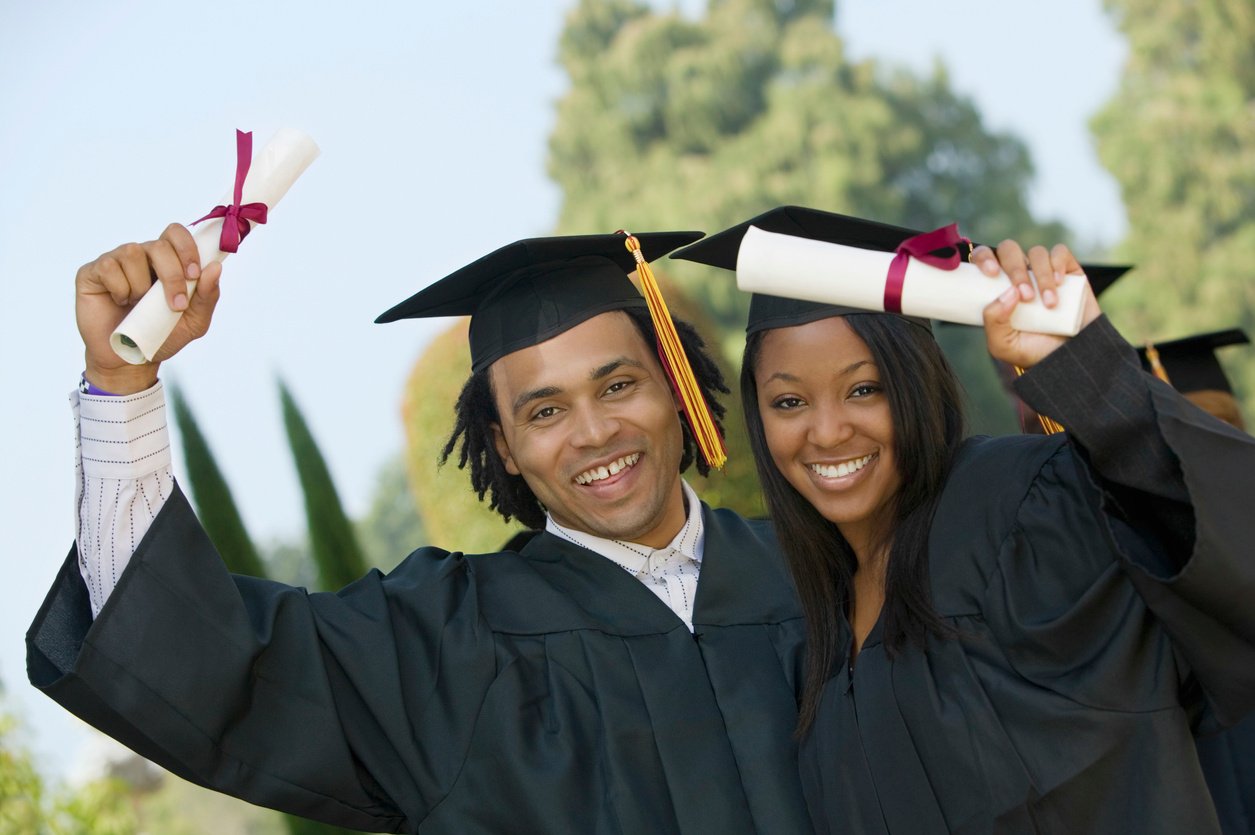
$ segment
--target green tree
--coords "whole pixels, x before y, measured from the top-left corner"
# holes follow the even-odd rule
[[[994,242],[1010,235],[1041,239],[1062,239],[1061,226],[1035,223],[1025,205],[1025,187],[1033,172],[1028,154],[1020,140],[986,130],[973,103],[955,93],[940,66],[927,78],[882,68],[872,61],[851,64],[832,25],[832,0],[711,0],[703,18],[692,20],[630,0],[581,0],[569,15],[558,55],[572,82],[561,102],[550,142],[549,170],[564,192],[558,231],[575,233],[620,228],[721,228],[779,204],[798,203],[927,229],[955,220],[973,237]],[[684,263],[672,268],[677,281],[729,331],[740,328],[746,302],[730,278],[717,278],[707,269]]]
[[[408,477],[404,454],[398,453],[381,467],[366,515],[355,523],[356,534],[370,563],[381,568],[390,568],[425,540],[424,528],[418,514],[416,502]]]
[[[428,543],[448,549],[470,553],[496,550],[522,527],[516,522],[508,524],[478,500],[464,471],[458,469],[456,452],[446,466],[438,467],[440,453],[454,425],[454,404],[469,372],[470,362],[466,320],[461,320],[433,340],[415,364],[406,383],[402,411],[407,440],[406,464]]]
[[[1117,255],[1138,265],[1136,271],[1103,300],[1132,337],[1162,340],[1199,331],[1239,326],[1255,331],[1255,119],[1252,115],[1255,89],[1255,7],[1247,0],[1107,0],[1106,7],[1128,39],[1129,51],[1118,92],[1091,123],[1101,159],[1120,184],[1131,228]],[[1255,356],[1235,350],[1221,355],[1243,400],[1248,420],[1255,416]]]

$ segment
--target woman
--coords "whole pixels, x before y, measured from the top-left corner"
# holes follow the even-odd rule
[[[800,701],[801,769],[812,815],[820,832],[868,833],[1019,832],[1080,833],[1203,833],[1220,831],[1190,738],[1192,723],[1234,722],[1250,706],[1255,680],[1255,622],[1249,602],[1255,583],[1249,544],[1255,443],[1195,409],[1140,370],[1135,355],[1088,298],[1083,331],[1071,340],[1013,331],[1010,312],[1031,291],[1014,288],[984,311],[989,348],[996,359],[1033,369],[1016,383],[1023,399],[1069,428],[1067,435],[963,439],[959,387],[925,322],[771,297],[754,297],[742,374],[743,404],[764,492],[808,617],[808,681]],[[1043,300],[1056,287],[1053,275],[1080,269],[1065,247],[1030,252]],[[1015,282],[1028,285],[1029,257],[1009,241],[997,253],[978,247],[972,260],[995,274],[998,260]],[[821,212],[813,229],[798,228],[794,217],[760,217],[751,222],[768,230],[838,241]],[[680,256],[727,266],[728,243],[715,235]]]

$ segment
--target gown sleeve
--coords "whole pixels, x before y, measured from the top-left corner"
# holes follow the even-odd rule
[[[1142,370],[1133,350],[1103,316],[1017,381],[1016,390],[1027,403],[1065,425],[1081,489],[1094,491],[1105,538],[1143,600],[1168,635],[1205,696],[1203,728],[1233,724],[1255,707],[1255,532],[1255,439],[1203,412],[1162,382]]]
[[[184,778],[259,804],[337,825],[374,831],[408,831],[446,795],[465,757],[477,713],[494,674],[493,642],[478,613],[474,572],[468,561],[437,549],[420,549],[387,577],[375,571],[340,592],[314,594],[272,582],[230,575],[177,488],[140,545],[114,592],[94,623],[73,550],[28,633],[28,674],[33,684],[99,729]]]

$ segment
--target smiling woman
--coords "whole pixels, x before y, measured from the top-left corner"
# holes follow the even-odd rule
[[[994,358],[1030,369],[1015,385],[1024,400],[1069,428],[1065,435],[963,439],[957,383],[925,323],[897,315],[756,295],[751,301],[742,378],[742,402],[767,502],[807,618],[807,674],[801,708],[801,772],[812,816],[819,832],[910,835],[964,832],[1108,833],[1212,833],[1220,831],[1194,748],[1190,727],[1232,723],[1255,706],[1255,619],[1244,593],[1255,581],[1248,545],[1255,529],[1240,499],[1255,490],[1255,441],[1214,420],[1142,370],[1134,352],[1087,297],[1084,329],[1071,340],[1014,331],[1009,319],[1017,304],[1054,286],[1050,276],[1077,271],[1070,251],[1003,243],[995,253],[977,246],[971,258],[987,274],[999,264],[1017,285],[984,309],[987,344]],[[805,216],[820,239],[869,247],[862,221],[796,208],[752,220],[768,231],[801,234],[792,218]],[[735,262],[737,226],[677,254],[726,268]]]
[[[759,472],[777,520],[786,515],[790,523],[777,525],[786,548],[815,573],[815,583],[801,583],[800,595],[823,594],[812,605],[834,620],[809,650],[817,658],[832,658],[839,590],[857,584],[863,592],[850,612],[856,653],[884,609],[885,641],[895,649],[952,631],[934,614],[926,592],[925,544],[942,480],[964,431],[958,383],[928,330],[905,318],[869,315],[830,316],[827,308],[815,308],[820,318],[785,328],[756,329],[748,336],[740,387],[755,458],[775,464]],[[772,321],[789,304],[759,296],[757,311],[774,310]],[[834,525],[850,548],[849,555],[834,555],[830,528]],[[804,701],[803,724],[812,721],[814,698]]]

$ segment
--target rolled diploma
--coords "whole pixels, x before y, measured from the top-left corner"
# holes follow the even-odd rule
[[[768,232],[751,225],[743,237],[738,254],[737,287],[747,291],[883,312],[886,275],[894,254]],[[1004,272],[992,278],[970,263],[961,263],[955,270],[944,270],[911,258],[905,272],[901,301],[902,312],[907,315],[978,326],[983,325],[983,309],[1011,285],[1010,279]],[[1071,336],[1080,330],[1087,279],[1081,275],[1067,275],[1057,289],[1058,306],[1048,310],[1036,296],[1032,302],[1021,302],[1012,313],[1011,323],[1017,330]]]
[[[296,180],[319,154],[320,150],[312,138],[298,130],[285,128],[280,130],[260,152],[255,153],[242,188],[241,203],[262,202],[268,207],[268,216]],[[110,343],[115,352],[128,363],[139,364],[151,361],[175,327],[182,313],[169,310],[161,285],[156,282],[110,336]],[[197,246],[202,269],[215,261],[222,262],[229,254],[218,250],[223,218],[215,218],[203,222],[192,229],[193,238]],[[195,290],[196,282],[189,280],[187,293],[190,300]],[[229,193],[215,205],[229,205],[233,195]]]

